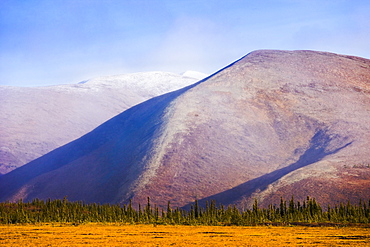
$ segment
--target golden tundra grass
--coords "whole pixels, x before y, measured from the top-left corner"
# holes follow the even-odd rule
[[[248,227],[216,226],[171,226],[100,224],[84,224],[76,226],[69,224],[54,224],[26,225],[0,225],[0,246],[193,246],[312,246],[370,246],[370,228],[358,228],[346,227],[342,228],[328,227],[306,227],[298,226],[290,227],[268,226]]]

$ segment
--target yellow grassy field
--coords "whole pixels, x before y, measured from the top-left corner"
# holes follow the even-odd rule
[[[101,224],[84,224],[76,226],[69,224],[42,224],[38,225],[0,225],[0,246],[120,246],[231,246],[370,246],[370,229],[366,228],[359,228],[311,227],[304,227],[300,226],[288,227],[269,226],[247,227],[217,226],[170,226]]]

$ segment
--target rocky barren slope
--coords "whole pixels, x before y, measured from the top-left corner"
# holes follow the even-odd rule
[[[370,91],[370,61],[362,58],[315,51],[278,51],[262,50],[253,52],[209,77],[193,85],[174,92],[157,97],[131,108],[113,118],[86,135],[0,178],[0,200],[10,200],[40,198],[61,198],[68,195],[69,200],[83,200],[87,202],[127,203],[129,199],[144,203],[149,195],[153,203],[164,207],[169,199],[174,206],[185,206],[197,199],[202,202],[213,199],[225,204],[236,203],[241,208],[249,206],[255,197],[263,205],[279,202],[281,196],[288,198],[292,195],[301,200],[308,196],[315,197],[322,204],[369,198],[370,192]]]
[[[4,174],[49,152],[56,148],[76,139],[89,132],[112,117],[137,104],[156,96],[173,91],[194,83],[205,76],[201,73],[188,71],[182,76],[177,74],[165,72],[148,72],[100,77],[89,80],[79,84],[74,84],[43,87],[16,87],[0,86],[0,111],[1,115],[0,122],[0,175]]]

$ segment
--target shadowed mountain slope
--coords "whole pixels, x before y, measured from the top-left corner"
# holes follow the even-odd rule
[[[182,76],[173,73],[163,72],[143,72],[139,73],[99,77],[77,84],[62,85],[45,87],[16,87],[0,86],[0,112],[2,116],[0,120],[0,174],[4,174],[49,152],[56,148],[76,139],[89,132],[112,117],[137,104],[156,96],[185,87],[199,80],[190,76],[201,76],[201,73]]]
[[[190,87],[149,100],[122,113],[81,138],[58,149],[0,178],[0,200],[43,198],[61,198],[67,195],[70,200],[83,200],[89,202],[125,203],[131,198],[135,202],[145,202],[148,195],[153,203],[164,207],[169,199],[174,206],[183,206],[197,199],[216,199],[224,204],[235,203],[242,207],[248,207],[255,197],[263,204],[279,202],[280,196],[289,197],[294,194],[297,199],[314,196],[322,203],[332,203],[341,200],[367,198],[370,193],[369,143],[370,145],[370,61],[362,58],[312,51],[274,51],[264,50],[253,52],[206,79]]]

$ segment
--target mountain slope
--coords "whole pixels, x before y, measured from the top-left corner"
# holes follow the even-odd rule
[[[11,87],[0,87],[0,112],[2,116],[0,120],[0,174],[4,174],[36,158],[89,132],[102,123],[132,106],[151,98],[168,92],[176,90],[196,82],[197,78],[164,72],[144,72],[139,73],[99,77],[78,84],[31,88]]]
[[[206,79],[190,87],[149,100],[122,113],[88,134],[0,178],[0,200],[8,200],[40,198],[60,198],[67,195],[70,200],[119,203],[126,202],[131,198],[135,202],[145,202],[147,196],[151,197],[151,202],[164,207],[169,199],[172,205],[184,206],[196,199],[215,199],[226,204],[235,203],[242,207],[248,206],[255,197],[263,204],[278,203],[280,196],[289,197],[294,194],[297,199],[314,196],[322,203],[332,203],[341,200],[365,198],[370,194],[369,150],[370,134],[370,61],[362,58],[312,51],[261,51],[253,52]]]
[[[350,176],[343,176],[343,167],[370,162],[368,156],[370,110],[369,91],[369,60],[326,53],[303,51],[290,52],[270,51],[258,51],[249,55],[237,63],[215,75],[178,99],[171,109],[171,121],[170,130],[157,163],[162,164],[147,189],[137,195],[141,202],[148,193],[154,200],[170,200],[182,206],[189,198],[200,199],[232,189],[240,191],[236,199],[222,201],[226,203],[251,203],[242,196],[247,193],[252,197],[267,201],[281,189],[280,195],[285,195],[287,191],[294,191],[298,197],[310,194],[326,200],[334,200],[344,194],[331,195],[331,188],[325,188],[326,180],[335,181],[333,187],[351,182],[353,187],[351,196],[364,198],[370,194],[367,169],[357,170],[349,169]],[[287,173],[283,173],[263,186],[257,186],[246,191],[244,186],[239,187],[247,182],[291,165],[296,168]],[[295,185],[298,183],[310,184],[310,188]],[[174,199],[174,191],[183,196]],[[321,182],[311,184],[314,178]],[[342,196],[346,200],[350,197]]]

